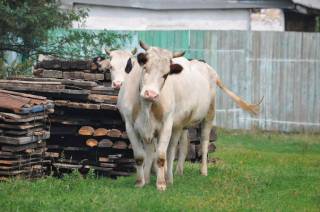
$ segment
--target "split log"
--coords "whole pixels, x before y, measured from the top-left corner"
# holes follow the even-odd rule
[[[84,73],[83,78],[84,76],[84,80],[93,81],[103,81],[105,78],[104,74],[96,74],[88,73]]]
[[[113,142],[111,140],[107,139],[103,139],[99,142],[98,147],[103,148],[109,148],[113,146]]]
[[[45,157],[54,158],[59,158],[60,157],[60,153],[56,152],[45,152]]]
[[[95,130],[93,136],[101,137],[102,136],[107,136],[108,134],[108,130],[104,128],[99,128]]]
[[[93,135],[95,131],[93,127],[89,126],[84,126],[80,128],[78,132],[80,134],[78,135],[87,136],[91,136]]]
[[[128,146],[126,142],[124,141],[116,141],[112,147],[115,149],[123,149],[121,150],[126,149],[127,149]]]
[[[86,145],[90,147],[96,147],[98,145],[98,141],[95,139],[90,138],[90,140],[89,138],[86,142]]]
[[[90,94],[88,97],[89,100],[94,102],[103,103],[116,104],[117,102],[117,96],[102,95],[96,94]]]
[[[110,129],[112,130],[108,130],[108,136],[111,137],[117,138],[121,137],[122,133],[120,130],[116,129]]]
[[[39,68],[41,69],[34,69],[33,71],[33,75],[40,78],[53,78],[62,79],[63,77],[63,73],[62,71],[54,70],[49,70],[43,69]]]
[[[48,139],[50,137],[50,133],[46,131],[44,131],[43,135],[39,136],[32,136],[18,137],[0,136],[0,143],[4,143],[8,144],[19,145],[27,144],[35,142],[42,140]]]
[[[8,113],[0,112],[0,120],[4,121],[2,122],[15,123],[27,122],[34,121],[45,120],[48,116],[42,113],[37,113],[29,114],[23,115],[25,114],[20,114]]]

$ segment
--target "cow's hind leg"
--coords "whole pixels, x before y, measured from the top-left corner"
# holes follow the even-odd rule
[[[172,184],[173,182],[173,164],[176,154],[176,149],[180,136],[181,138],[182,131],[180,130],[174,130],[172,133],[172,134],[169,145],[167,152],[168,152],[167,156],[168,156],[167,162],[168,160],[166,175],[166,180],[167,182]]]
[[[215,106],[214,101],[211,105],[211,106],[206,118],[203,121],[201,125],[201,142],[202,158],[200,171],[201,175],[206,176],[208,175],[208,169],[207,165],[208,155],[208,148],[210,136],[210,133],[213,126],[213,122],[215,114]]]
[[[188,152],[188,147],[189,143],[188,136],[188,130],[183,130],[183,131],[180,138],[179,143],[179,150],[178,161],[175,173],[178,175],[183,175],[184,165]]]

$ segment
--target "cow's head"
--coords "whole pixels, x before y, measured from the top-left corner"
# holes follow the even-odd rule
[[[120,89],[121,86],[125,80],[126,76],[132,69],[133,65],[131,57],[136,53],[136,49],[135,48],[132,52],[123,50],[117,50],[111,51],[105,50],[107,55],[111,58],[109,63],[103,63],[104,61],[100,62],[101,68],[102,69],[106,69],[110,70],[112,83],[112,87],[116,89]]]
[[[155,47],[150,47],[141,41],[140,42],[140,46],[147,52],[138,54],[137,58],[140,65],[143,69],[143,72],[141,80],[141,86],[140,84],[141,89],[140,96],[145,99],[151,101],[158,101],[160,92],[168,76],[174,74],[178,74],[182,71],[183,67],[181,65],[172,63],[172,59],[176,57],[180,57],[184,55],[184,52],[176,52],[174,53],[168,50]]]
[[[110,61],[105,59],[105,57],[98,56],[92,59],[91,68],[93,70],[98,70],[96,69],[103,71],[107,71],[108,69],[108,68],[105,64],[109,63]],[[103,64],[104,68],[103,69],[101,64],[103,60]]]

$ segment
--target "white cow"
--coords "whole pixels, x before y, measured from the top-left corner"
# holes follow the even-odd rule
[[[133,106],[139,97],[139,92],[135,93],[137,90],[137,84],[140,78],[141,73],[141,68],[133,56],[136,51],[136,49],[131,52],[124,50],[120,50],[110,51],[106,50],[106,54],[110,56],[110,60],[105,60],[99,61],[99,65],[100,69],[104,71],[109,70],[111,73],[112,87],[115,89],[120,89],[117,105],[122,116],[125,121],[127,127],[127,131],[133,127],[127,125],[133,125],[132,116],[136,116],[132,113],[136,112],[137,108],[133,108]],[[179,150],[179,156],[177,168],[177,174],[183,175],[183,167],[187,154],[188,142],[187,137],[188,131],[186,130],[182,133],[181,140],[181,146]],[[149,184],[150,172],[150,168],[153,160],[151,156],[144,162],[144,182]],[[147,145],[142,145],[144,149],[149,151],[150,153],[146,152],[146,156],[152,154],[155,150],[155,145],[145,144]],[[140,154],[138,149],[139,145],[138,145],[137,149],[133,148],[135,152],[135,156]],[[139,180],[137,186],[143,186],[143,181]],[[156,139],[152,142],[156,143]],[[138,159],[137,163],[141,162]],[[127,84],[125,82],[128,80]]]
[[[138,61],[142,69],[142,74],[135,84],[136,90],[134,94],[137,99],[134,108],[139,108],[134,113],[135,117],[132,123],[135,130],[133,133],[135,138],[132,142],[138,145],[140,137],[146,143],[152,143],[151,140],[155,137],[157,138],[156,155],[156,160],[158,165],[157,178],[157,186],[158,190],[162,191],[166,189],[166,180],[171,183],[173,182],[172,173],[172,164],[175,152],[175,148],[183,130],[196,124],[201,122],[201,137],[202,159],[200,171],[202,175],[207,175],[207,157],[209,137],[215,113],[215,87],[217,85],[225,92],[243,109],[254,114],[258,113],[258,105],[249,104],[229,90],[222,84],[216,73],[211,67],[204,63],[198,62],[191,62],[184,58],[172,59],[183,54],[174,54],[167,50],[155,47],[149,47],[141,41],[140,46],[147,51],[138,55]],[[144,152],[139,155],[142,164],[148,156]],[[168,157],[168,171],[166,174],[164,166]],[[138,173],[137,177],[141,177],[143,173]],[[140,97],[136,96],[139,91]]]

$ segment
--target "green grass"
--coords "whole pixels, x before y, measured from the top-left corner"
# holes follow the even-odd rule
[[[156,189],[154,176],[151,184],[141,189],[134,188],[135,176],[114,180],[103,178],[97,179],[91,178],[83,179],[76,173],[63,179],[49,178],[30,182],[25,180],[14,180],[0,184],[0,211],[147,211],[189,211],[193,210],[200,211],[279,211],[320,211],[320,137],[316,135],[289,135],[265,133],[226,132],[218,131],[219,139],[217,143],[217,152],[209,156],[217,159],[218,163],[209,165],[209,177],[199,176],[199,164],[186,163],[185,176],[175,176],[174,185],[169,187],[165,193],[159,193]]]

